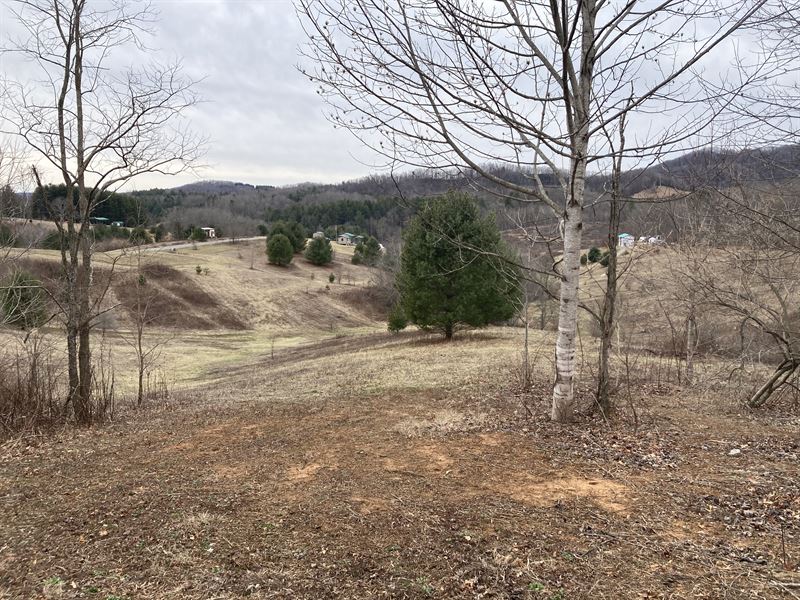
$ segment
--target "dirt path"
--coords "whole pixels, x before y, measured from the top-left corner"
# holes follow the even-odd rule
[[[427,386],[425,376],[379,393],[367,392],[364,361],[351,359],[353,373],[339,373],[336,361],[345,351],[374,355],[381,369],[400,373],[400,358],[416,358],[415,351],[463,363],[462,353],[477,351],[493,340],[417,348],[415,340],[376,335],[297,348],[277,360],[230,371],[229,380],[198,405],[189,405],[105,429],[75,432],[37,446],[6,446],[0,457],[0,598],[424,598],[791,598],[797,567],[782,562],[779,519],[784,519],[791,561],[797,557],[797,440],[791,427],[725,418],[701,418],[680,407],[636,434],[625,428],[608,430],[591,423],[560,429],[546,422],[546,404],[532,404],[533,419],[524,418],[508,388],[491,381],[468,382],[469,371],[451,387]],[[254,396],[265,385],[279,390],[269,403]],[[749,444],[738,459],[727,455],[730,444]],[[228,406],[210,400],[224,393],[239,399]],[[321,379],[334,381],[329,388],[318,388]]]

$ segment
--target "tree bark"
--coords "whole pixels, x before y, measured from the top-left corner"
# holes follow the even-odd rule
[[[92,398],[91,329],[92,245],[90,222],[91,214],[91,205],[86,186],[85,134],[84,127],[82,75],[84,42],[81,27],[81,10],[76,9],[74,17],[75,59],[73,67],[76,114],[76,142],[75,146],[77,167],[78,206],[81,217],[78,240],[81,261],[77,289],[78,319],[79,335],[78,364],[80,383],[80,401],[84,407],[78,422],[82,424],[90,424],[92,420]]]
[[[564,423],[572,421],[574,410],[574,396],[576,357],[577,318],[582,226],[582,205],[572,197],[568,202],[564,217],[564,253],[560,268],[561,281],[558,332],[556,347],[556,376],[553,393],[551,420]],[[583,164],[580,180],[575,182],[575,187],[580,189],[580,198],[583,194],[583,176],[586,168]]]
[[[687,385],[692,385],[694,377],[694,356],[697,344],[697,324],[695,314],[695,307],[691,304],[686,323],[686,356],[685,377]]]
[[[768,401],[772,394],[785,384],[791,376],[800,366],[800,362],[794,359],[788,359],[782,362],[766,382],[753,394],[747,404],[752,408],[757,408],[762,406]]]
[[[576,373],[577,322],[578,314],[580,262],[582,239],[582,216],[590,135],[590,123],[592,86],[597,49],[595,28],[597,5],[596,0],[584,0],[581,6],[581,59],[579,67],[577,85],[563,83],[564,96],[567,100],[567,117],[572,156],[569,186],[565,191],[565,209],[563,217],[563,232],[564,250],[560,270],[561,280],[558,331],[556,346],[556,376],[553,388],[551,419],[563,423],[570,422],[573,418],[575,403],[574,393]]]
[[[622,156],[625,148],[625,116],[620,117],[619,126],[620,143],[615,154],[612,175],[609,214],[609,222],[607,235],[608,257],[608,263],[606,267],[606,284],[600,318],[601,334],[598,371],[597,404],[604,416],[608,415],[612,408],[610,395],[610,358],[613,341],[618,283],[618,248],[622,202],[621,193]]]

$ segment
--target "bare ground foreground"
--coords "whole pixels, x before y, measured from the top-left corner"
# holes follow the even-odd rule
[[[634,399],[641,423],[635,433],[625,413],[611,428],[591,419],[566,428],[547,423],[546,383],[529,397],[530,416],[513,386],[510,367],[519,353],[519,333],[501,328],[445,344],[414,333],[396,337],[381,333],[323,341],[248,360],[180,401],[94,430],[71,431],[36,443],[10,442],[3,447],[0,465],[0,598],[275,598],[796,598],[800,593],[798,523],[798,421],[795,407],[774,408],[770,413],[745,413],[723,398],[704,397],[703,402],[678,389],[641,388]]]
[[[112,424],[88,430],[68,428],[53,436],[17,438],[0,445],[0,598],[198,599],[267,598],[800,598],[799,409],[789,397],[758,411],[747,411],[737,402],[747,391],[711,385],[687,389],[663,383],[660,363],[634,356],[632,387],[619,395],[620,412],[609,426],[595,415],[565,428],[548,422],[551,333],[535,332],[533,344],[537,367],[534,389],[523,394],[516,381],[523,333],[517,328],[497,328],[444,343],[420,333],[387,334],[369,313],[360,294],[369,271],[350,266],[345,252],[329,269],[314,268],[300,260],[286,271],[266,266],[261,246],[218,246],[157,254],[172,270],[147,275],[173,306],[187,307],[152,335],[173,335],[163,365],[179,388],[168,403],[122,412]],[[115,315],[123,333],[109,334],[123,394],[131,391],[130,353],[123,342],[126,315]],[[195,327],[226,311],[242,319],[222,330]],[[329,286],[329,272],[341,279]]]

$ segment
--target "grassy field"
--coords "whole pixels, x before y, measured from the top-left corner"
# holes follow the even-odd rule
[[[548,421],[553,332],[531,332],[535,382],[529,391],[519,388],[522,330],[509,327],[465,334],[451,343],[414,331],[391,336],[350,294],[368,282],[369,270],[348,265],[343,251],[332,269],[319,269],[299,261],[286,272],[266,265],[260,255],[251,270],[247,246],[219,245],[153,255],[213,293],[222,308],[242,316],[244,329],[163,328],[151,334],[175,336],[164,349],[163,368],[174,377],[173,399],[138,411],[124,410],[113,424],[86,430],[67,429],[50,437],[9,440],[0,449],[0,598],[205,599],[268,598],[508,598],[557,600],[571,598],[794,598],[800,588],[798,407],[782,402],[760,412],[745,411],[735,398],[735,385],[686,389],[652,375],[661,362],[636,356],[632,379],[618,399],[621,410],[611,424],[589,414],[590,390],[581,388],[582,414],[573,426],[557,426]],[[123,343],[111,341],[117,373],[130,372],[131,355]],[[594,341],[584,335],[583,353],[591,358]],[[330,271],[343,273],[343,283],[327,284]],[[592,360],[583,364],[589,385]],[[209,268],[208,275],[194,273],[196,265]]]
[[[118,304],[129,273],[134,273],[140,259],[144,265],[163,265],[169,267],[166,277],[177,280],[178,293],[155,280],[149,284],[157,286],[160,302],[158,308],[168,315],[168,326],[152,325],[145,329],[146,346],[163,343],[157,369],[167,374],[170,385],[180,389],[208,383],[211,374],[255,355],[273,354],[286,348],[344,335],[359,335],[386,329],[384,324],[376,322],[368,304],[358,302],[358,295],[370,281],[370,269],[350,265],[353,248],[335,244],[335,261],[326,267],[315,267],[298,255],[288,268],[275,267],[266,262],[263,240],[245,243],[206,245],[172,251],[168,246],[143,252],[140,258],[134,251],[97,253],[94,266],[100,275],[113,271],[113,280],[121,282],[110,287],[103,304],[110,310],[95,329],[97,353],[101,346],[110,353],[120,394],[131,395],[136,377],[131,316]],[[43,250],[26,251],[24,259],[34,272],[43,271],[42,264],[56,266],[59,253]],[[50,340],[56,353],[65,353],[60,326],[44,327],[45,339]],[[24,336],[9,330],[0,330],[0,343],[10,348]],[[329,283],[329,274],[334,274],[336,281]]]

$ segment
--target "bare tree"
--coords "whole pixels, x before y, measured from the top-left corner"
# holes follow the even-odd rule
[[[610,384],[610,359],[614,333],[618,286],[618,247],[620,228],[620,219],[623,202],[621,180],[623,168],[622,161],[625,151],[625,119],[627,112],[620,116],[618,131],[619,138],[618,144],[609,136],[609,144],[612,154],[612,167],[609,197],[609,215],[607,233],[608,252],[606,265],[606,283],[598,321],[600,326],[600,345],[598,365],[598,377],[596,397],[597,405],[605,417],[611,411]]]
[[[698,0],[548,2],[541,0],[504,0],[492,3],[448,0],[297,0],[297,8],[311,41],[305,54],[314,62],[308,73],[332,107],[334,124],[350,129],[390,161],[426,167],[456,168],[474,176],[476,184],[520,201],[544,203],[561,221],[562,252],[557,262],[560,291],[556,368],[551,417],[558,422],[572,419],[576,370],[578,288],[587,169],[609,159],[610,153],[599,133],[615,124],[623,114],[644,133],[627,147],[626,156],[685,150],[749,79],[740,77],[734,87],[723,77],[715,90],[715,104],[704,103],[706,88],[694,85],[701,63],[721,47],[723,41],[752,19],[765,4],[762,0],[702,2]],[[505,165],[523,178],[506,177],[488,165]]]
[[[92,366],[90,333],[95,315],[92,310],[92,260],[93,244],[90,220],[93,210],[109,193],[144,173],[170,174],[182,171],[198,159],[201,146],[198,139],[186,130],[179,118],[196,100],[191,81],[181,75],[179,65],[151,66],[144,70],[121,72],[113,68],[111,57],[120,46],[141,47],[141,36],[155,17],[150,8],[123,1],[93,5],[85,0],[15,0],[15,15],[29,36],[11,48],[38,66],[46,84],[30,87],[21,82],[5,82],[2,129],[23,139],[41,157],[46,169],[36,171],[38,187],[44,192],[43,178],[53,171],[67,188],[63,209],[52,214],[61,236],[62,262],[65,284],[65,314],[68,352],[69,398],[77,422],[91,423]]]
[[[148,283],[146,270],[143,266],[143,255],[141,244],[137,243],[132,250],[132,258],[135,262],[135,268],[125,284],[133,289],[133,295],[122,302],[133,322],[133,328],[130,334],[122,334],[123,340],[132,347],[136,355],[137,371],[137,395],[136,404],[137,408],[143,407],[145,399],[145,377],[148,373],[157,363],[165,346],[172,340],[173,336],[163,335],[148,341],[146,334],[150,327],[165,316],[157,303],[159,299],[159,292]]]
[[[714,192],[706,192],[718,218],[712,242],[683,245],[684,261],[683,277],[693,286],[692,307],[713,306],[728,318],[729,328],[738,337],[740,357],[744,364],[772,364],[775,370],[753,391],[748,401],[750,406],[757,407],[767,402],[774,393],[790,383],[792,378],[800,369],[800,315],[796,300],[800,292],[800,226],[793,184],[739,184]],[[691,326],[687,328],[687,353],[694,351],[688,345],[696,343]],[[690,317],[696,318],[695,311],[690,310]],[[691,358],[687,355],[687,371]]]

